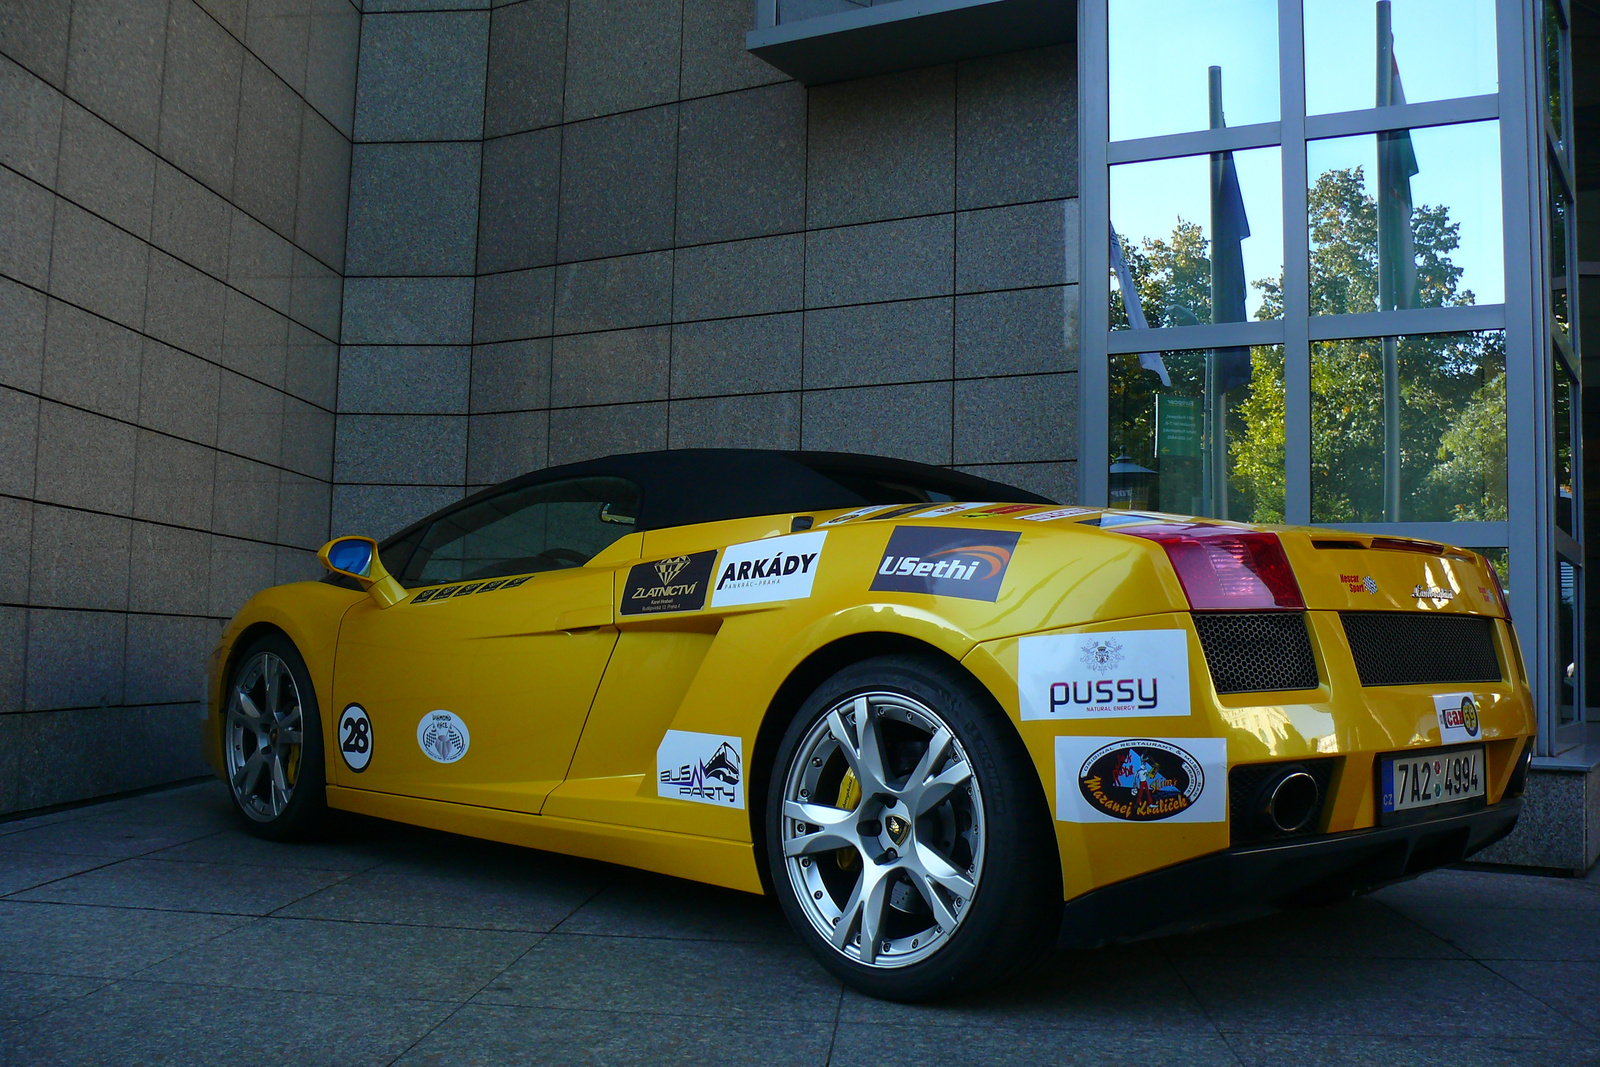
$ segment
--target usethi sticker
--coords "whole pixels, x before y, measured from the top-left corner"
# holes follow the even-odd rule
[[[658,748],[658,795],[665,798],[684,800],[742,809],[745,805],[742,777],[742,740],[736,737],[686,731],[668,730]]]
[[[460,760],[469,750],[471,741],[470,733],[465,723],[453,713],[446,710],[436,710],[424,715],[418,725],[417,740],[423,752],[429,759],[442,764],[449,764]]]
[[[1018,679],[1020,712],[1023,719],[1077,720],[1190,715],[1188,633],[1178,629],[1145,630],[1025,636],[1018,641]]]
[[[1221,822],[1226,820],[1227,766],[1226,738],[1148,738],[1056,737],[1056,819],[1078,823],[1137,822]]]

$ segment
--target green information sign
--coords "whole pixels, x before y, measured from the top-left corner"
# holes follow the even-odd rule
[[[1202,409],[1201,398],[1156,394],[1156,432],[1157,454],[1161,460],[1200,457]]]

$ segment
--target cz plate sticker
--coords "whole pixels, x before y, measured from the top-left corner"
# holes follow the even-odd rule
[[[668,729],[657,749],[658,796],[742,809],[745,805],[742,781],[742,743],[740,738]]]
[[[1175,629],[1149,630],[1025,636],[1018,643],[1018,679],[1020,712],[1023,720],[1078,720],[1187,715],[1191,714],[1187,631]]]

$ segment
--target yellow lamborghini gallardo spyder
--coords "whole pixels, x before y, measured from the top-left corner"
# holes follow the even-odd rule
[[[321,551],[328,578],[264,590],[232,619],[210,660],[208,755],[248,827],[272,838],[304,834],[328,807],[628,865],[777,897],[796,931],[829,970],[871,995],[913,1000],[1003,978],[1046,944],[1090,945],[1193,925],[1248,908],[1339,898],[1459,860],[1509,832],[1518,816],[1534,730],[1529,687],[1495,570],[1476,552],[1408,539],[1061,505],[992,481],[914,463],[831,453],[688,450],[618,456],[539,471],[478,493],[385,540],[341,536]]]

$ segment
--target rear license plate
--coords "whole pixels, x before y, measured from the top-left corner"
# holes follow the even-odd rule
[[[1485,796],[1484,750],[1483,746],[1470,746],[1415,756],[1387,756],[1382,758],[1380,775],[1382,812],[1387,813],[1403,812]]]

